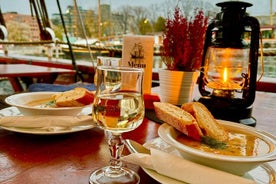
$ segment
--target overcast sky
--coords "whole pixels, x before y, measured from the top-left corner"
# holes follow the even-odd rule
[[[19,13],[26,14],[30,14],[29,1],[30,0],[0,0],[0,6],[3,13],[9,11],[15,11]],[[125,5],[140,6],[148,7],[152,4],[161,4],[166,0],[101,0],[102,3],[112,4],[111,5],[112,10],[118,10],[121,6]],[[249,2],[253,4],[253,6],[248,8],[247,11],[249,13],[253,16],[256,15],[269,15],[270,11],[270,1],[272,0],[244,0],[245,2]],[[84,8],[82,9],[96,9],[98,0],[77,0],[78,4]],[[57,4],[57,0],[45,0],[46,4],[49,15],[50,17],[52,13],[57,13],[58,11]],[[73,0],[59,0],[62,8],[62,11],[65,11],[67,6],[71,4],[72,5],[73,4]],[[204,0],[202,1],[207,1],[214,5],[219,2],[221,2],[224,0]],[[272,9],[274,13],[276,10],[276,1],[274,0]]]

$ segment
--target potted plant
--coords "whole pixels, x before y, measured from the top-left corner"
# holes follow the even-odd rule
[[[194,16],[188,17],[188,18],[184,16],[179,7],[175,7],[173,16],[166,19],[164,32],[163,35],[163,46],[161,52],[162,61],[164,62],[167,67],[165,70],[161,69],[159,73],[160,85],[160,96],[162,101],[166,101],[177,105],[181,105],[183,103],[191,100],[194,85],[197,79],[199,70],[201,66],[203,51],[205,37],[205,33],[207,28],[207,24],[208,18],[204,16],[203,9],[194,9]],[[178,90],[183,90],[187,93],[179,91]],[[171,77],[167,75],[173,73]]]

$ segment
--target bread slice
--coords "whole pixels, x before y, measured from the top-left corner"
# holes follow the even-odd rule
[[[94,94],[86,89],[84,88],[78,87],[71,90],[60,93],[54,95],[54,98],[56,106],[61,107],[72,107],[88,105],[92,103],[94,99]]]
[[[154,107],[156,114],[157,117],[161,120],[171,125],[175,128],[181,132],[194,139],[200,141],[203,134],[202,133],[195,119],[192,115],[178,107],[169,103],[161,102],[154,102]]]
[[[188,102],[190,103],[186,103],[182,104],[181,108],[186,111],[190,113],[196,120],[201,130],[204,135],[215,139],[223,142],[228,140],[228,133],[219,123],[213,116],[210,112],[206,107],[206,106],[199,102]]]

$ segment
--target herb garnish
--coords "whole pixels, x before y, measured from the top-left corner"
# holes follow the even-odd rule
[[[224,142],[219,141],[213,138],[207,136],[203,136],[201,139],[201,141],[202,143],[207,145],[211,147],[211,148],[218,149],[225,149],[227,148],[227,144]]]
[[[56,101],[54,100],[50,101],[46,103],[45,103],[44,107],[55,107],[56,105]]]

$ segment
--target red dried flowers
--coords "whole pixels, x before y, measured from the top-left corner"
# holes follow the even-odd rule
[[[198,70],[201,66],[204,42],[207,25],[208,18],[204,16],[203,10],[195,9],[195,16],[188,19],[181,14],[180,9],[176,6],[174,13],[173,19],[167,18],[165,25],[163,44],[162,55],[163,61],[167,66],[169,70],[189,71],[193,71]]]

